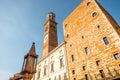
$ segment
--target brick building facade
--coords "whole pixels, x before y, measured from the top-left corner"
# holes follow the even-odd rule
[[[118,25],[115,21],[110,15],[97,1],[98,0],[83,0],[81,4],[65,19],[63,23],[64,29],[64,36],[66,43],[67,56],[69,72],[70,80],[78,80],[82,79],[89,80],[95,80],[103,78],[107,79],[111,78],[118,78],[119,76],[120,70],[120,29]]]

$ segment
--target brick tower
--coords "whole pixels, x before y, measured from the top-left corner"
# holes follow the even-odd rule
[[[83,0],[79,6],[65,19],[63,23],[64,27],[64,37],[66,42],[66,46],[68,63],[70,78],[70,80],[95,80],[102,79],[104,78],[106,80],[110,78],[112,80],[112,78],[116,78],[120,77],[120,34],[120,30],[119,26],[106,10],[96,1],[98,0]],[[118,79],[119,80],[120,80],[120,78]]]
[[[55,16],[56,17],[54,13],[53,12],[49,12],[46,16],[46,20],[47,19],[44,25],[44,36],[43,47],[42,58],[46,57],[49,53],[49,52],[55,48],[55,46],[56,48],[58,44],[57,37],[57,24],[55,20]]]
[[[23,75],[23,80],[31,80],[32,79],[35,72],[36,72],[36,68],[38,55],[36,53],[35,48],[35,44],[34,42],[29,52],[24,58],[23,67],[22,68],[21,75]]]

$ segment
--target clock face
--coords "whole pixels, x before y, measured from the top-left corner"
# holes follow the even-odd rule
[[[44,44],[46,42],[48,38],[48,34],[46,36],[45,34],[44,40]]]

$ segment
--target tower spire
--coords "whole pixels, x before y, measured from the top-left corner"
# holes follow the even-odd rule
[[[35,42],[33,42],[33,43],[30,50],[29,51],[29,52],[26,56],[28,55],[36,57],[38,56],[36,53],[35,46]]]
[[[24,77],[23,76],[23,80],[31,80],[33,76],[36,71],[37,60],[38,56],[36,53],[35,48],[35,44],[33,41],[33,43],[30,50],[27,55],[25,55],[23,64],[21,73]]]

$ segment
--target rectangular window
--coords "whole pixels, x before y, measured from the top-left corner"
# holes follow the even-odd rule
[[[60,61],[60,67],[64,66],[63,65],[63,58],[61,58]]]
[[[64,79],[67,79],[67,76],[65,72],[64,75]]]
[[[99,66],[101,65],[101,63],[99,59],[97,62],[96,60],[96,65]]]
[[[89,80],[88,74],[85,74],[85,80]]]
[[[66,37],[67,39],[69,36],[69,34],[67,34]]]
[[[71,55],[72,61],[74,61],[74,55]]]
[[[103,70],[99,70],[101,77],[101,78],[105,78],[105,75]]]
[[[51,72],[54,71],[54,64],[52,62],[51,67]]]
[[[107,44],[108,46],[109,42],[108,39],[106,38],[108,37],[104,37],[103,40],[106,46]]]
[[[61,75],[59,75],[59,80],[61,80]]]
[[[56,80],[56,76],[55,75],[54,80]]]
[[[37,79],[41,78],[40,77],[40,70],[38,70],[38,75]]]
[[[85,49],[86,55],[88,55],[89,51],[87,46]]]
[[[44,69],[44,75],[46,75],[46,66]]]
[[[75,74],[75,70],[72,70],[72,74]]]
[[[115,60],[119,60],[120,58],[120,54],[118,53],[117,53],[113,55],[115,59]]]
[[[73,79],[76,80],[76,78]]]

